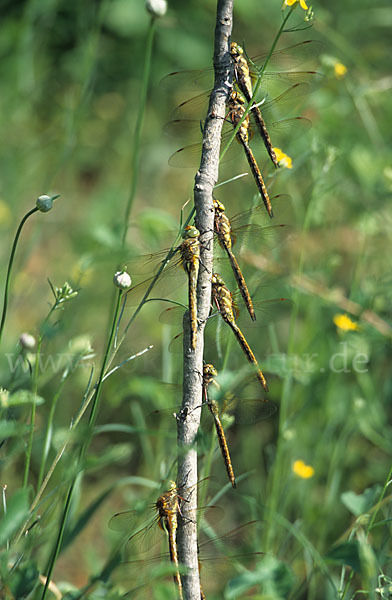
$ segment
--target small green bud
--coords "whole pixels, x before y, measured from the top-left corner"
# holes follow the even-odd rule
[[[154,17],[161,17],[165,15],[167,10],[167,4],[166,0],[146,0],[146,8],[149,13]]]
[[[71,286],[66,281],[61,288],[54,286],[48,278],[49,283],[56,302],[55,309],[61,308],[61,306],[63,303],[72,299],[78,295],[78,290],[73,290]]]
[[[122,271],[119,271],[115,273],[113,280],[115,286],[120,289],[122,290],[126,290],[130,288],[132,281],[130,275],[124,270]]]
[[[53,205],[53,197],[46,195],[42,195],[37,199],[36,204],[37,208],[42,212],[47,212],[51,210]]]
[[[36,342],[35,338],[30,334],[25,332],[21,334],[19,338],[19,342],[21,346],[24,350],[30,351],[34,349]]]

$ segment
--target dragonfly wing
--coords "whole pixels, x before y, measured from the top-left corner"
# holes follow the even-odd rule
[[[179,119],[174,119],[166,124],[164,127],[164,132],[173,137],[178,139],[191,140],[191,139],[195,141],[199,138],[201,139],[203,134],[204,122],[201,120],[194,119],[178,118]]]
[[[222,408],[224,414],[220,415],[224,424],[224,418],[226,414],[233,418],[235,424],[241,425],[252,424],[271,417],[277,412],[277,405],[272,402],[266,401],[265,396],[259,399],[249,399],[235,398],[231,400]]]
[[[290,70],[295,69],[305,64],[316,60],[324,46],[321,42],[314,40],[306,40],[296,44],[274,51],[270,57],[267,64],[267,72],[271,67],[275,67],[279,70]],[[268,55],[266,53],[257,55],[252,58],[252,62],[258,67],[264,66]],[[256,72],[252,69],[251,69],[254,74]]]
[[[295,118],[285,119],[272,123],[269,129],[272,137],[272,142],[275,146],[275,147],[281,144],[281,140],[287,141],[289,134],[292,140],[296,140],[312,128],[312,121],[303,117],[293,117]]]
[[[181,148],[174,153],[169,157],[168,164],[173,167],[180,168],[196,168],[200,165],[200,161],[202,149],[201,141],[200,143],[189,145]],[[241,152],[241,146],[234,140],[221,162],[226,163],[235,159]],[[222,135],[221,142],[222,147],[230,139],[231,132],[227,132]]]
[[[155,516],[146,523],[145,510],[144,517],[142,511],[133,510],[116,513],[109,521],[109,528],[129,535],[128,539],[125,545],[125,552],[126,556],[136,556],[144,554],[159,543],[164,535],[158,524],[158,516]],[[153,508],[149,507],[148,511],[152,512]]]
[[[267,71],[263,73],[263,80],[261,86],[261,90],[267,89],[269,88],[268,84],[277,81],[277,82],[281,81],[287,83],[294,83],[305,82],[309,84],[312,89],[323,81],[324,75],[316,71],[283,71],[269,72]],[[257,80],[257,73],[253,72],[251,76],[253,80]]]
[[[149,297],[150,299],[155,298],[168,299],[173,292],[186,283],[186,276],[181,267],[180,262],[177,261],[164,269],[160,275],[155,275],[144,280],[130,288],[126,295],[126,307],[133,307],[138,305],[147,292],[150,290]]]
[[[255,56],[249,61],[250,65],[251,74],[254,78],[257,73],[252,67],[252,62],[259,68],[265,65],[268,55],[269,58],[266,70],[262,77],[270,78],[284,77],[284,72],[288,72],[307,63],[315,61],[319,55],[323,47],[321,42],[313,40],[306,40],[296,44],[274,51],[271,56],[267,53],[262,53]],[[187,91],[206,90],[212,88],[213,78],[213,69],[210,67],[204,69],[194,70],[176,71],[167,75],[160,81],[160,85],[165,89],[171,90],[178,89]],[[271,69],[277,70],[277,72],[271,72]]]
[[[211,88],[213,81],[213,69],[210,67],[198,70],[191,70],[177,71],[170,73],[161,79],[160,84],[164,89],[171,90],[178,88],[185,91],[192,91]]]

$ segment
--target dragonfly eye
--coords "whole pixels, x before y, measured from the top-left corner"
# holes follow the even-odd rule
[[[218,200],[214,198],[213,203],[214,201],[214,206],[215,210],[221,212],[225,212],[225,206]]]
[[[243,54],[243,50],[241,46],[239,46],[236,42],[232,42],[231,47],[231,54],[234,58]]]
[[[224,285],[224,282],[220,275],[218,273],[214,273],[211,280],[213,285]]]
[[[185,239],[190,238],[195,238],[199,237],[200,234],[197,228],[193,226],[189,226],[185,227],[182,237]]]

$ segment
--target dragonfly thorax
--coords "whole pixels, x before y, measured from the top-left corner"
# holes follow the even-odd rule
[[[212,297],[213,301],[217,307],[223,319],[231,322],[235,321],[235,308],[230,290],[227,288],[219,274],[213,274],[212,279]]]
[[[231,249],[232,245],[231,228],[230,221],[226,214],[216,209],[214,219],[214,229],[217,236],[220,244],[223,248],[227,248]]]

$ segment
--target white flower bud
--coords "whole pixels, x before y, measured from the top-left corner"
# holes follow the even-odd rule
[[[53,197],[46,195],[42,195],[37,199],[36,203],[36,207],[42,212],[47,212],[51,210],[53,205]]]
[[[113,279],[115,286],[119,288],[119,289],[126,290],[131,286],[132,281],[130,275],[125,271],[119,271],[117,272],[116,272]]]
[[[23,349],[28,350],[28,351],[33,350],[36,344],[36,341],[34,337],[30,334],[25,332],[21,334],[19,338],[19,342]]]
[[[165,15],[167,10],[167,4],[166,0],[146,0],[146,8],[147,10],[152,16],[157,17],[161,17]]]

